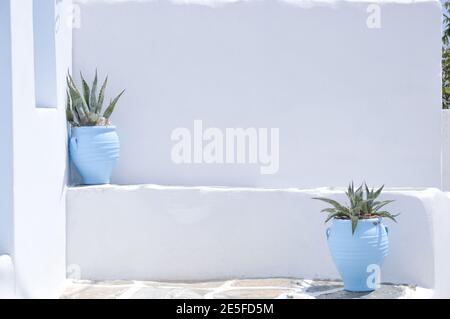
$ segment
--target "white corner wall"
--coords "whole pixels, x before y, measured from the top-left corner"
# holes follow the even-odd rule
[[[9,184],[12,196],[13,209],[9,211],[9,217],[12,222],[8,227],[12,237],[9,250],[15,269],[16,296],[30,298],[57,297],[65,280],[65,194],[67,157],[66,144],[67,135],[65,116],[65,75],[71,64],[71,30],[67,22],[69,11],[66,7],[72,2],[68,0],[57,1],[53,24],[60,18],[60,24],[56,34],[56,42],[58,82],[58,93],[57,108],[49,109],[36,109],[35,96],[33,45],[33,0],[5,0],[1,2],[2,9],[0,23],[2,36],[9,17],[11,56],[10,66],[11,74],[11,100],[5,105],[11,114],[7,128],[11,129],[9,140],[11,148],[6,154],[13,157],[13,165],[9,167],[9,175],[14,177]],[[4,12],[3,8],[10,6],[10,11]],[[4,106],[2,97],[2,116]],[[1,50],[3,51],[3,36]]]
[[[325,216],[319,212],[324,205],[310,198],[320,196],[333,197],[339,200],[344,200],[344,192],[340,190],[320,189],[307,190],[193,187],[168,187],[152,185],[135,186],[102,186],[70,188],[67,195],[68,266],[74,268],[81,279],[102,280],[208,280],[230,278],[275,277],[322,278],[339,278],[327,248],[324,220]],[[448,271],[450,238],[448,234],[450,199],[437,189],[399,190],[386,190],[384,197],[396,200],[391,206],[392,211],[401,213],[396,224],[386,221],[390,228],[390,251],[382,270],[382,280],[386,282],[412,284],[435,289],[436,295],[450,297],[450,276]]]
[[[0,256],[4,253],[11,253],[12,249],[13,231],[12,233],[13,223],[12,219],[13,203],[12,187],[13,183],[12,136],[12,91],[11,82],[12,78],[11,67],[11,38],[10,15],[10,5],[9,1],[1,1],[0,4],[0,155],[0,230]]]
[[[445,191],[450,191],[450,110],[443,110],[442,113],[442,185],[443,183],[442,189]]]
[[[127,90],[113,117],[122,142],[121,156],[113,176],[113,182],[123,184],[150,183],[178,185],[214,185],[268,187],[301,187],[344,186],[351,180],[394,186],[424,186],[441,187],[441,9],[438,0],[410,1],[290,1],[274,0],[225,2],[211,1],[183,4],[163,0],[159,1],[129,1],[113,4],[109,1],[81,1],[81,28],[74,31],[74,74],[81,70],[91,75],[96,68],[110,76],[109,94],[117,94],[124,86]],[[280,169],[277,175],[260,175],[258,164],[238,165],[216,164],[177,165],[171,161],[171,132],[178,127],[192,128],[195,119],[203,120],[204,127],[231,128],[280,128]],[[368,6],[375,3],[380,9],[381,24],[379,29],[367,28]]]
[[[0,254],[0,299],[14,299],[16,296],[15,281],[15,277],[14,268],[11,257],[8,255],[4,255]]]
[[[35,97],[35,102],[37,107],[56,107],[58,103],[57,100],[57,84],[56,79],[57,75],[56,64],[56,53],[55,49],[56,45],[55,40],[55,13],[56,1],[39,1],[33,0],[33,18],[34,60]]]

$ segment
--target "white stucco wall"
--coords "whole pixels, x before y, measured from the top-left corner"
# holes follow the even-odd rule
[[[442,175],[443,191],[450,191],[450,110],[443,110],[442,113]]]
[[[74,74],[81,70],[91,76],[95,68],[110,75],[110,94],[117,93],[124,87],[127,91],[113,118],[122,141],[122,154],[113,176],[113,182],[126,184],[147,183],[186,185],[214,185],[272,187],[291,187],[344,186],[351,180],[394,186],[426,186],[441,187],[440,167],[441,101],[440,92],[441,14],[439,1],[383,1],[379,4],[381,21],[380,29],[367,28],[369,2],[349,1],[242,1],[227,4],[211,1],[206,5],[182,4],[162,0],[147,2],[128,2],[112,4],[108,1],[85,1],[81,5],[81,28],[74,31]],[[203,120],[204,127],[231,128],[280,128],[280,167],[277,175],[260,175],[259,166],[250,164],[214,164],[176,165],[171,160],[171,131],[179,126],[193,130],[194,119]]]
[[[11,70],[11,44],[10,37],[11,33],[10,24],[10,10],[9,1],[2,1],[0,4],[0,155],[0,229],[0,255],[3,253],[11,253],[12,249],[12,238],[13,240],[12,223],[13,200],[12,193],[12,169],[13,165],[12,150],[12,94],[11,81],[12,77]]]
[[[21,297],[56,297],[61,290],[65,277],[65,194],[67,157],[66,144],[67,137],[65,115],[65,73],[71,65],[71,30],[66,22],[68,11],[66,7],[71,1],[56,1],[55,22],[60,14],[60,23],[56,38],[58,80],[58,102],[53,109],[36,109],[34,86],[33,31],[33,0],[4,0],[1,7],[10,5],[11,51],[11,101],[8,109],[12,115],[8,122],[12,132],[13,167],[7,172],[13,176],[12,186],[13,202],[12,218],[13,224],[8,226],[12,235],[11,257],[15,267],[16,294]],[[2,33],[5,22],[1,19]]]
[[[324,223],[325,215],[319,212],[325,205],[310,198],[318,196],[334,197],[339,200],[344,200],[343,191],[326,189],[299,190],[295,189],[272,189],[189,187],[167,187],[151,185],[136,186],[104,186],[73,188],[68,191],[67,205],[68,264],[78,278],[100,280],[122,279],[137,280],[208,280],[228,278],[270,277],[339,278],[327,248]],[[448,233],[450,199],[437,189],[409,190],[387,190],[383,197],[396,200],[389,209],[400,214],[397,224],[389,222],[390,251],[382,270],[382,280],[386,282],[414,284],[428,288],[435,288],[436,296],[450,296],[450,277],[448,273],[450,239]]]
[[[4,255],[0,254],[0,299],[11,299],[16,297],[15,280],[15,276],[13,263],[11,257],[8,255]]]

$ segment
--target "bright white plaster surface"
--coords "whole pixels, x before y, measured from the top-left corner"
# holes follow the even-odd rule
[[[72,188],[68,191],[67,206],[68,264],[77,269],[80,279],[105,280],[123,279],[134,280],[204,280],[234,278],[290,277],[295,278],[338,278],[327,248],[325,233],[324,215],[318,212],[324,205],[310,198],[317,196],[332,196],[343,200],[343,191],[324,189],[299,190],[295,189],[275,189],[271,190],[240,188],[182,187],[168,187],[153,185],[134,186],[108,186]],[[414,284],[427,288],[435,288],[440,295],[448,293],[450,285],[447,268],[449,261],[447,250],[450,240],[445,233],[448,228],[449,199],[440,191],[433,189],[399,189],[386,191],[384,197],[397,200],[391,207],[392,211],[401,213],[398,224],[388,223],[390,230],[390,252],[382,271],[382,280],[388,282]]]
[[[1,1],[0,5],[0,79],[0,172],[0,255],[3,253],[11,253],[13,236],[12,227],[13,202],[12,193],[13,177],[12,170],[13,166],[12,145],[12,92],[11,81],[12,77],[11,62],[11,48],[10,37],[11,33],[10,22],[10,10],[9,1]]]
[[[450,110],[443,110],[442,113],[442,183],[443,183],[442,187],[444,191],[450,191]]]
[[[11,205],[0,216],[2,220],[7,222],[8,231],[0,235],[0,243],[5,245],[3,249],[10,254],[15,268],[15,281],[17,297],[56,297],[61,290],[66,276],[65,267],[65,196],[67,155],[66,144],[67,135],[65,116],[65,74],[71,66],[71,31],[67,23],[67,6],[71,1],[57,1],[54,19],[55,25],[59,14],[61,23],[56,36],[58,83],[58,105],[53,109],[36,109],[34,86],[33,29],[33,0],[6,0],[1,2],[2,10],[10,5],[10,10],[1,12],[0,24],[2,35],[8,31],[3,24],[10,26],[10,58],[5,70],[10,69],[10,99],[5,102],[2,94],[2,116],[5,108],[10,116],[1,120],[7,122],[5,128],[10,131],[7,140],[5,158],[13,157],[13,162],[7,167],[10,179],[6,179]],[[2,37],[0,63],[4,67],[4,46]],[[5,195],[2,179],[1,197]],[[1,170],[4,166],[2,153]],[[4,74],[2,69],[2,83]]]
[[[122,142],[121,158],[113,176],[113,182],[123,184],[152,183],[171,185],[214,185],[264,187],[302,187],[345,186],[351,179],[392,186],[441,187],[441,98],[440,94],[441,14],[439,1],[381,3],[381,29],[369,29],[366,24],[368,3],[358,1],[332,1],[306,9],[286,1],[241,1],[215,7],[194,4],[180,5],[169,1],[131,2],[117,4],[99,3],[81,4],[81,28],[74,31],[74,72],[81,70],[91,75],[96,68],[110,76],[110,94],[117,93],[123,88],[128,88],[113,117]],[[277,175],[260,175],[259,166],[250,164],[235,165],[219,164],[176,165],[171,160],[171,131],[178,127],[192,128],[195,119],[203,120],[205,127],[229,128],[242,127],[280,128],[280,169]]]
[[[438,1],[420,1],[408,4],[382,3],[382,28],[376,31],[365,28],[367,2],[334,2],[305,9],[282,2],[240,2],[214,9],[199,5],[180,6],[162,2],[109,6],[98,4],[82,5],[82,26],[75,34],[74,69],[109,71],[111,80],[110,93],[125,86],[129,89],[114,118],[122,140],[122,157],[113,180],[123,183],[156,182],[164,184],[254,186],[273,189],[144,186],[72,188],[67,197],[68,265],[78,265],[82,278],[198,279],[259,276],[338,277],[327,251],[319,204],[309,198],[318,194],[342,197],[342,192],[323,189],[297,190],[289,186],[303,187],[343,185],[352,179],[393,186],[440,186],[441,135],[440,86],[440,13]],[[12,282],[19,297],[56,297],[66,276],[66,128],[64,112],[64,75],[71,65],[71,32],[65,22],[69,0],[57,1],[61,24],[56,36],[58,80],[58,104],[56,109],[36,109],[33,78],[32,0],[7,0],[0,2],[0,104],[0,151],[11,156],[0,156],[0,192],[0,254],[10,253],[12,261],[1,255],[0,282]],[[401,210],[400,224],[390,225],[392,247],[383,272],[383,280],[435,288],[437,297],[450,296],[449,248],[449,198],[435,189],[392,190],[385,195],[396,199],[393,209]],[[282,127],[280,174],[262,177],[255,166],[175,166],[170,161],[170,131],[179,126],[191,127],[193,119],[203,119],[209,127]]]

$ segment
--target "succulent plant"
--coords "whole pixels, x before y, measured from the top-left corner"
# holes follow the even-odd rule
[[[67,100],[66,113],[68,122],[73,126],[90,126],[111,125],[110,118],[119,100],[125,91],[124,89],[118,96],[111,100],[107,107],[103,112],[103,106],[108,77],[106,77],[101,87],[98,96],[97,94],[98,76],[96,70],[94,80],[91,89],[88,85],[81,72],[80,73],[82,85],[82,90],[80,91],[73,80],[72,76],[69,73],[66,78],[67,82]]]
[[[351,183],[346,191],[346,195],[349,201],[349,204],[341,204],[334,200],[320,197],[313,199],[325,202],[331,205],[332,207],[323,209],[321,212],[325,212],[329,214],[325,222],[327,222],[334,218],[337,219],[351,220],[352,224],[352,232],[354,235],[359,219],[386,218],[393,220],[395,223],[398,215],[394,215],[382,209],[387,205],[393,202],[393,200],[377,201],[377,199],[385,186],[380,187],[378,190],[371,189],[365,184],[362,185],[355,190],[353,182]]]

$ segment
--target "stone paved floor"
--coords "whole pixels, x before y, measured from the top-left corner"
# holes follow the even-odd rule
[[[410,298],[428,298],[433,291],[417,287],[385,284],[376,291],[371,293],[350,293],[343,290],[342,282],[336,281],[293,279],[253,279],[251,280],[238,280],[184,283],[129,281],[93,282],[89,281],[74,281],[70,282],[61,298],[66,299],[184,299],[200,299],[204,298],[211,299],[243,299],[247,298],[262,299],[309,299],[313,298],[320,299],[327,298],[338,299],[361,298],[399,299]]]

